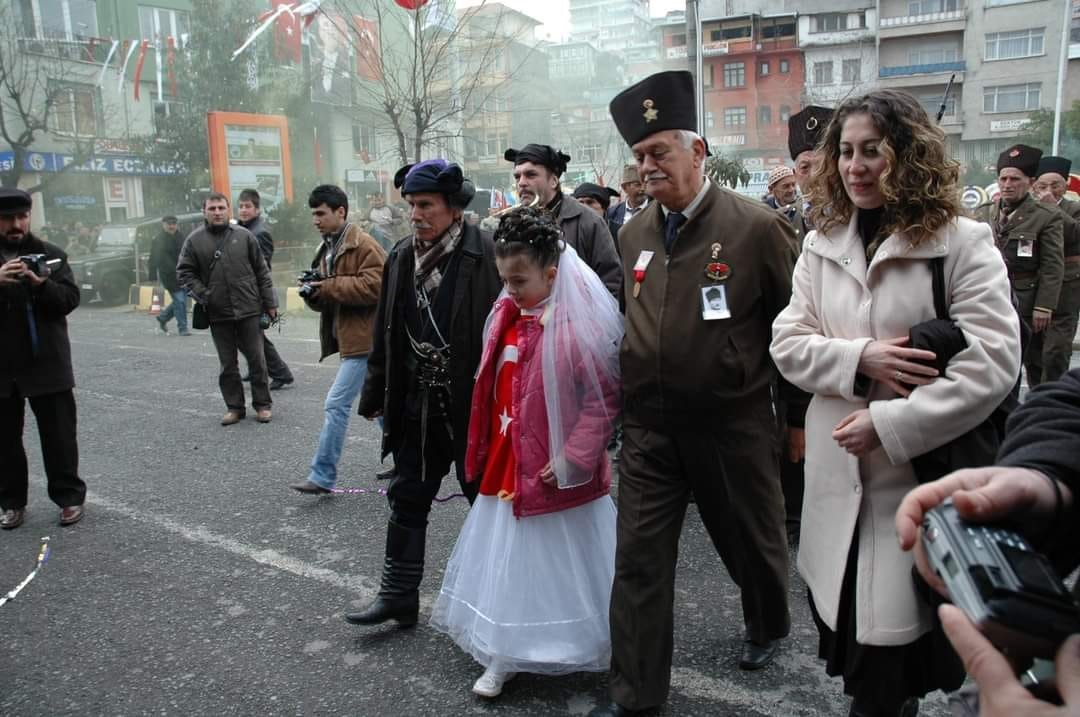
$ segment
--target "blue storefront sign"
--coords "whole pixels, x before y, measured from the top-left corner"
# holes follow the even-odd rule
[[[172,162],[158,163],[146,161],[136,156],[112,156],[92,157],[77,165],[74,155],[48,152],[29,152],[24,158],[23,167],[24,171],[54,173],[64,171],[78,173],[131,176],[177,176],[187,174],[186,167],[179,163]],[[15,160],[13,151],[0,152],[0,171],[9,171],[14,168]]]

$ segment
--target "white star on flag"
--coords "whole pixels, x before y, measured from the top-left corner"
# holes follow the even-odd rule
[[[501,426],[500,427],[500,434],[504,436],[507,435],[507,431],[511,422],[513,421],[512,417],[508,415],[505,406],[503,410],[499,417]]]

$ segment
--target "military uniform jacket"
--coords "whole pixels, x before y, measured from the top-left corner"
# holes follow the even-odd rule
[[[1008,218],[1004,231],[999,229],[1000,203],[986,202],[975,209],[976,219],[988,223],[993,230],[996,244],[1003,255],[1014,290],[1018,292],[1035,289],[1034,308],[1052,311],[1057,306],[1063,275],[1063,248],[1064,217],[1056,208],[1038,202],[1029,194]]]
[[[1064,215],[1064,248],[1063,252],[1065,259],[1063,282],[1074,282],[1080,278],[1080,202],[1067,199],[1062,199],[1058,206]],[[1063,285],[1062,296],[1058,303],[1066,304],[1065,289]]]
[[[739,420],[739,399],[767,392],[775,371],[768,353],[773,319],[790,301],[793,264],[789,243],[792,235],[791,225],[774,210],[711,183],[704,197],[682,228],[669,256],[665,255],[664,240],[664,215],[660,202],[654,202],[619,231],[623,249],[626,305],[626,333],[620,350],[625,414],[650,424],[670,427],[673,423]],[[730,319],[704,320],[702,287],[724,285]],[[634,267],[643,251],[654,252],[636,298],[634,294]],[[729,274],[722,282],[706,276],[710,263],[724,263]]]

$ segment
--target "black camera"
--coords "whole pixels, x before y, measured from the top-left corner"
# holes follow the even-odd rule
[[[1045,557],[1034,550],[1021,535],[999,525],[982,525],[965,522],[949,498],[945,503],[929,511],[923,523],[923,543],[931,565],[948,589],[952,600],[999,650],[1015,657],[1053,659],[1058,648],[1069,635],[1080,631],[1080,612],[1063,583]]]
[[[52,268],[61,263],[61,259],[46,260],[46,255],[40,253],[21,256],[17,258],[36,275],[40,277],[48,276]]]
[[[301,284],[298,294],[304,298],[310,298],[315,292],[317,288],[309,282],[314,282],[323,281],[326,277],[315,269],[309,269],[303,271],[298,277],[298,283]]]

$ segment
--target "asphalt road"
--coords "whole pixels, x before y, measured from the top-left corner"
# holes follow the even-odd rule
[[[85,520],[73,527],[58,528],[58,509],[47,499],[35,426],[28,418],[25,441],[31,460],[31,493],[27,522],[18,530],[0,532],[0,593],[11,589],[32,569],[42,536],[50,536],[51,560],[16,600],[0,608],[0,715],[325,715],[472,714],[583,715],[607,695],[605,675],[581,674],[556,679],[519,675],[496,701],[485,702],[469,691],[481,669],[448,639],[424,624],[468,505],[459,498],[433,508],[426,573],[422,588],[422,624],[414,629],[350,627],[342,612],[365,605],[377,589],[388,511],[384,497],[372,492],[313,498],[293,493],[287,485],[304,477],[322,421],[322,402],[336,370],[336,357],[319,365],[314,315],[292,317],[273,339],[298,378],[295,387],[274,394],[274,422],[262,426],[250,418],[228,429],[218,423],[224,408],[216,384],[217,360],[207,331],[188,338],[161,335],[146,313],[83,306],[71,318],[70,332],[76,369],[81,471],[90,489]],[[838,681],[825,677],[802,582],[792,574],[791,601],[795,626],[776,662],[760,674],[736,669],[742,634],[739,598],[692,507],[684,531],[678,572],[673,687],[664,715],[847,715],[847,704]],[[340,486],[377,489],[378,430],[354,415],[341,465]],[[923,706],[923,715],[945,715],[940,696]],[[451,493],[456,482],[449,478],[442,493]]]

